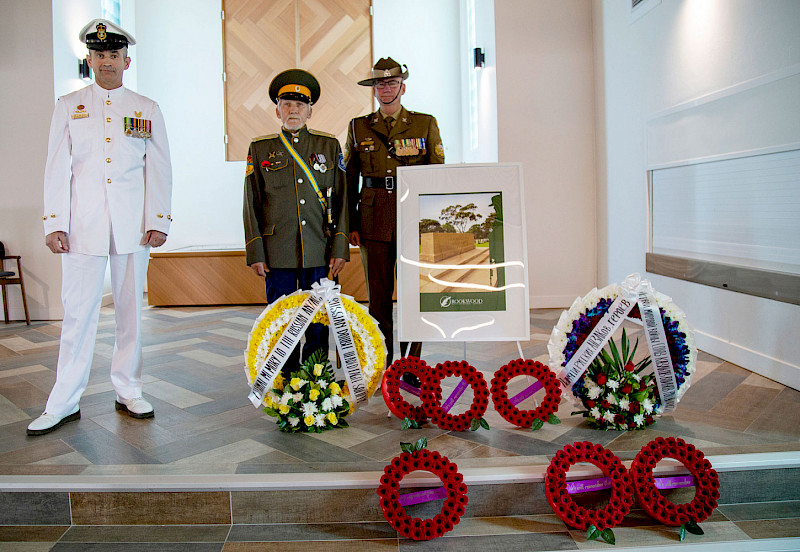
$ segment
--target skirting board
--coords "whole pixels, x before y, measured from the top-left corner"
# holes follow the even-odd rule
[[[695,341],[697,348],[704,351],[796,390],[800,390],[800,366],[778,359],[706,333],[695,330]]]

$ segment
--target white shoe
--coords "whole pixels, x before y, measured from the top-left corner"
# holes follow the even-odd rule
[[[118,396],[115,402],[115,409],[126,413],[132,417],[137,419],[150,418],[154,417],[154,410],[151,404],[140,396],[129,399],[120,399]]]
[[[56,430],[66,423],[79,420],[81,417],[80,411],[77,407],[75,412],[63,417],[59,417],[46,413],[43,414],[29,424],[27,428],[27,435],[32,436],[44,435]]]

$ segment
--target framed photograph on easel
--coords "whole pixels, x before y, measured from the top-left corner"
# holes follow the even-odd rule
[[[521,163],[498,164],[404,166],[398,169],[398,331],[400,341],[527,341],[530,335],[526,237]]]

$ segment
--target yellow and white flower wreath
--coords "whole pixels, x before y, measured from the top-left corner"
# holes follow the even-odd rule
[[[297,291],[268,305],[255,322],[248,339],[248,344],[245,354],[245,370],[249,385],[253,384],[257,371],[277,342],[280,336],[308,295],[308,291]],[[380,384],[387,354],[384,337],[378,327],[377,321],[369,314],[367,309],[346,295],[340,295],[342,303],[345,309],[362,370],[367,384],[367,396],[371,396]],[[312,320],[313,323],[331,324],[324,303]],[[355,401],[351,396],[349,388],[346,383],[342,393],[351,405],[351,414],[355,409]],[[273,393],[266,393],[263,404],[267,406]]]

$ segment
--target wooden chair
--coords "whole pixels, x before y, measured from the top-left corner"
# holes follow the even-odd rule
[[[4,319],[6,324],[9,323],[8,300],[6,286],[11,285],[18,285],[20,286],[26,321],[27,325],[30,325],[30,318],[26,298],[22,272],[20,256],[16,256],[6,255],[1,241],[0,244],[0,286],[2,286],[2,295],[4,311]],[[13,272],[5,270],[4,260],[15,260],[18,276]]]

